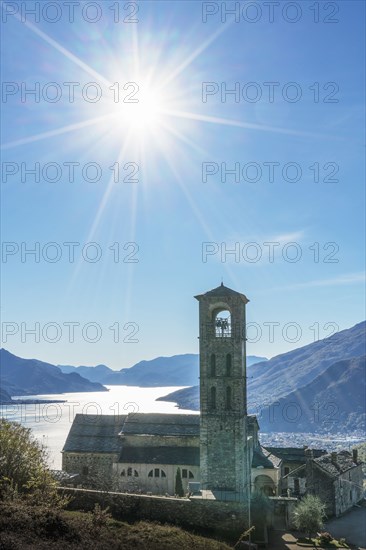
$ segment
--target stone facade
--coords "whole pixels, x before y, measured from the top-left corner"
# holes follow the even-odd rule
[[[247,440],[247,413],[245,327],[245,306],[248,300],[244,295],[227,288],[222,284],[218,288],[195,297],[199,301],[200,343],[200,462],[201,487],[205,490],[218,490],[233,491],[240,495],[243,500],[247,500],[250,489],[251,450]]]
[[[306,482],[307,492],[317,495],[326,505],[326,512],[328,517],[341,515],[360,501],[363,497],[363,483],[362,462],[358,460],[357,451],[352,454],[347,451],[327,454],[317,459],[308,459],[306,466]]]

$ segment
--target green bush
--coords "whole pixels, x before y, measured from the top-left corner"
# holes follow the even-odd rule
[[[12,422],[5,419],[0,419],[0,500],[12,501],[22,497],[28,499],[30,503],[46,505],[53,507],[61,507],[67,502],[57,494],[57,484],[53,478],[47,464],[47,454],[43,446],[32,436],[30,428],[26,428],[17,422]]]
[[[294,513],[294,520],[295,526],[309,538],[323,527],[323,521],[325,518],[325,505],[317,496],[307,495],[297,506]]]

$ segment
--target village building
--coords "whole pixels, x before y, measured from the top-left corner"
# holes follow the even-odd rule
[[[352,453],[345,450],[338,452],[329,453],[317,458],[310,457],[306,464],[306,478],[307,492],[318,496],[326,505],[326,512],[328,516],[339,516],[356,504],[363,498],[363,482],[362,463],[358,458],[357,450],[355,448]]]
[[[245,307],[249,300],[242,294],[221,285],[217,288],[195,297],[199,303],[200,391],[200,414],[186,414],[130,413],[126,415],[76,415],[63,449],[63,470],[70,475],[78,474],[77,483],[92,488],[161,495],[172,495],[176,493],[176,478],[180,475],[184,492],[199,498],[248,502],[251,492],[260,491],[270,497],[301,496],[307,492],[318,494],[327,504],[328,512],[337,516],[362,498],[362,474],[360,460],[346,452],[329,455],[321,450],[263,447],[258,438],[259,426],[256,416],[247,414],[246,334]]]

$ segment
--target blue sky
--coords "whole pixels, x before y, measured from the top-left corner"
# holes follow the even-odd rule
[[[223,22],[222,3],[180,2],[138,2],[137,23],[123,21],[135,8],[135,3],[119,2],[119,23],[114,21],[116,2],[103,1],[88,9],[87,2],[78,2],[72,23],[65,3],[59,2],[60,20],[51,5],[38,19],[21,9],[34,7],[35,2],[3,2],[2,75],[3,86],[2,157],[2,345],[16,354],[62,364],[106,364],[114,368],[127,367],[142,359],[198,351],[198,304],[192,297],[223,283],[248,295],[249,354],[273,356],[364,320],[364,45],[364,4],[360,2],[315,3],[319,8],[319,23],[309,1],[295,3],[301,14],[282,1],[271,23],[265,4],[259,2],[258,22],[252,6]],[[40,179],[25,173],[39,162]],[[39,97],[20,93],[39,85]],[[118,82],[119,102],[114,101],[112,86]],[[203,22],[202,13],[219,10]],[[74,83],[74,102],[69,97],[70,82]],[[228,173],[224,178],[224,170],[239,169],[237,176]],[[24,255],[25,249],[37,249],[36,255]],[[70,181],[70,165],[75,169],[74,181]],[[125,103],[128,98],[137,98],[139,103]],[[236,87],[237,95],[223,93]],[[36,336],[25,331],[36,327]],[[202,89],[209,91],[203,102]]]

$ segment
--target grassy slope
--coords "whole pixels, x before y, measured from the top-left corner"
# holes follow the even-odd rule
[[[177,527],[146,522],[138,522],[134,524],[130,524],[110,519],[105,527],[95,530],[91,521],[91,514],[79,512],[53,511],[47,511],[43,508],[0,502],[0,516],[1,550],[63,550],[67,549],[90,550],[113,550],[117,549],[130,550],[160,550],[193,548],[197,550],[230,550],[229,546],[218,541],[194,535]]]

